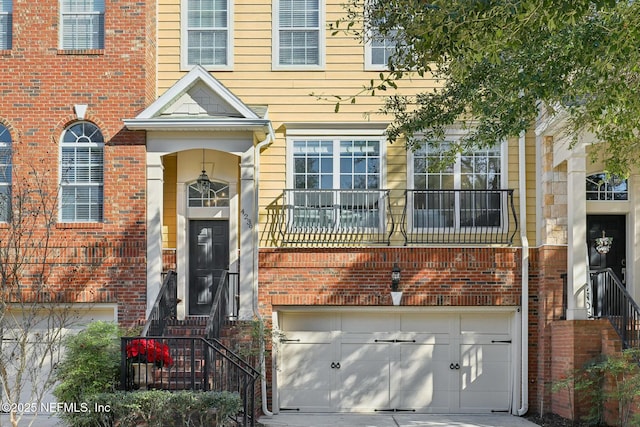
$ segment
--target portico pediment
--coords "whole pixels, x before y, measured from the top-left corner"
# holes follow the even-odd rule
[[[263,106],[251,107],[243,102],[206,70],[199,66],[195,66],[160,97],[134,118],[124,120],[126,127],[132,130],[165,131],[253,131],[266,134],[270,132],[270,121],[265,118],[267,109]]]

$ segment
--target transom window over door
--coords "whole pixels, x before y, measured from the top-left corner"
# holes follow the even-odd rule
[[[307,68],[309,67],[316,68],[323,65],[323,47],[324,43],[323,32],[323,7],[322,0],[276,0],[275,4],[274,47],[274,65],[288,68],[297,67]]]
[[[60,44],[62,49],[69,50],[80,49],[104,49],[104,17],[105,9],[104,0],[60,0],[61,6]]]
[[[0,222],[6,222],[9,220],[11,211],[12,181],[12,142],[9,130],[4,126],[0,124]]]
[[[103,156],[104,142],[103,136],[97,126],[88,122],[79,122],[67,128],[63,134],[61,142],[61,205],[60,219],[64,222],[98,222],[103,220],[103,178],[104,160]]]
[[[186,51],[183,56],[186,56],[186,66],[198,65],[214,68],[225,68],[231,65],[231,18],[232,14],[230,10],[231,0],[188,0],[183,2],[183,10],[186,18],[186,28],[184,34],[186,38]]]
[[[628,182],[627,180],[614,175],[609,175],[605,173],[590,174],[586,179],[586,200],[595,201],[624,201],[628,200]]]
[[[454,163],[437,172],[431,171],[444,160],[440,150],[426,144],[413,153],[413,189],[409,201],[413,205],[413,228],[468,227],[496,227],[501,225],[505,203],[505,194],[501,189],[502,160],[500,147],[480,150],[458,156]],[[449,147],[443,145],[443,152]]]
[[[293,161],[293,188],[287,196],[291,211],[290,224],[295,228],[306,229],[311,228],[324,230],[368,227],[378,229],[381,225],[384,191],[380,189],[381,179],[381,142],[377,139],[297,139],[292,141]]]

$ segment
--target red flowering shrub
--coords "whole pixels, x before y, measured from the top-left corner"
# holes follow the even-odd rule
[[[156,341],[152,339],[133,339],[126,347],[126,353],[128,358],[135,362],[148,363],[154,363],[157,367],[170,366],[174,363],[169,353],[169,347],[165,344]]]

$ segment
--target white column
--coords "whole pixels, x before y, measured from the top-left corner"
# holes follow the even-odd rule
[[[253,305],[257,297],[257,283],[258,277],[257,272],[258,252],[255,219],[257,215],[255,173],[254,163],[255,159],[254,149],[253,147],[242,154],[240,164],[240,177],[241,181],[240,192],[240,268],[239,272],[240,290],[239,319],[248,320],[253,318]]]
[[[588,257],[586,240],[586,154],[583,146],[576,146],[567,161],[567,205],[568,223],[567,290],[567,320],[587,319],[587,312],[585,304],[585,294],[588,281]]]
[[[148,153],[146,159],[147,191],[147,296],[147,303],[146,316],[148,316],[160,290],[162,279],[162,224],[163,202],[163,180],[164,170],[162,162],[162,153]]]

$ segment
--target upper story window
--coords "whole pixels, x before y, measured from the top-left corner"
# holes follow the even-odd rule
[[[72,125],[64,131],[61,141],[61,159],[60,163],[61,171],[61,204],[60,221],[65,222],[100,222],[103,218],[103,176],[104,160],[103,153],[104,141],[103,136],[98,127],[89,122],[79,122]]]
[[[228,68],[231,64],[231,44],[232,40],[231,27],[232,17],[231,0],[188,0],[183,2],[183,13],[186,17],[186,25],[183,23],[183,40],[187,41],[183,44],[186,48],[181,56],[187,60],[184,66],[201,65],[207,68]]]
[[[105,11],[104,0],[61,0],[61,20],[60,41],[61,49],[66,50],[104,49],[104,19]]]
[[[6,222],[10,219],[11,205],[11,197],[12,193],[11,189],[12,181],[12,144],[10,132],[5,126],[0,125],[0,222]]]
[[[373,31],[369,38],[368,36],[365,45],[365,65],[366,69],[371,69],[375,70],[386,69],[388,68],[389,60],[396,48],[396,43],[391,36],[385,37]]]
[[[0,50],[8,50],[12,48],[12,0],[0,0]]]
[[[592,174],[586,178],[586,200],[595,201],[619,201],[628,200],[628,181],[617,176],[604,173],[600,173],[596,174]]]
[[[454,163],[436,172],[431,170],[444,159],[440,151],[425,143],[423,147],[415,151],[412,156],[412,173],[409,178],[413,186],[408,201],[413,212],[413,228],[421,228],[499,226],[504,219],[503,212],[506,206],[506,190],[501,190],[502,178],[502,158],[500,146],[459,155]],[[447,149],[446,144],[443,149]]]
[[[296,139],[290,140],[292,161],[288,163],[293,165],[291,176],[293,189],[287,191],[287,203],[290,208],[289,224],[294,228],[335,229],[370,227],[377,228],[382,226],[383,215],[381,202],[386,193],[381,187],[381,165],[382,159],[380,139],[341,138],[323,139]]]
[[[324,30],[324,6],[321,0],[274,0],[274,14],[275,18],[274,29],[274,66],[287,69],[294,68],[321,68],[324,64]]]

